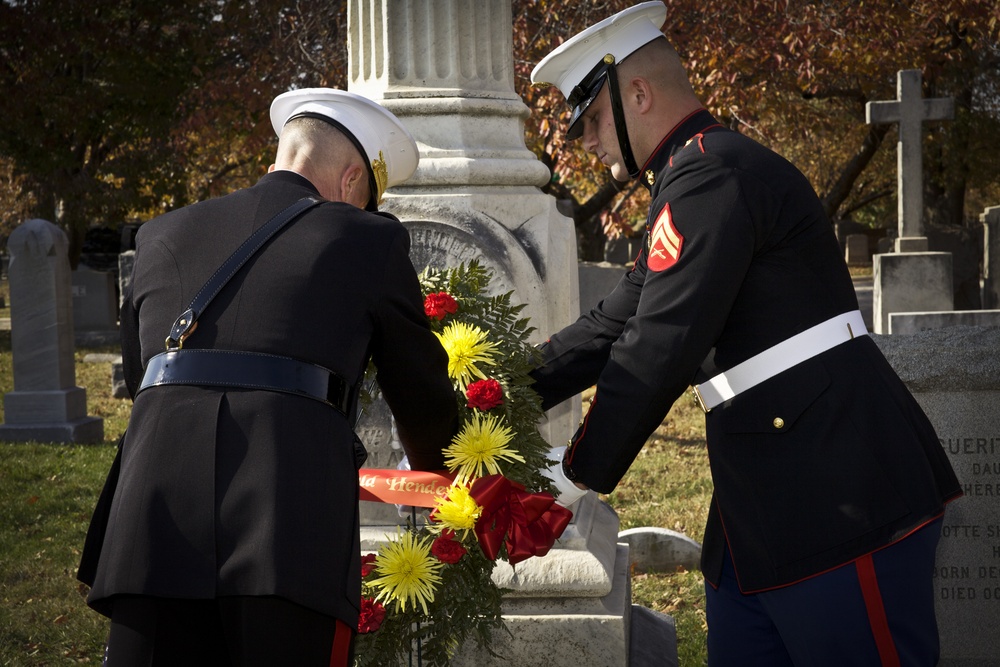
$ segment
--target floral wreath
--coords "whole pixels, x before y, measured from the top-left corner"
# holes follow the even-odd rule
[[[532,389],[529,373],[539,362],[539,352],[526,341],[533,329],[519,315],[524,306],[510,304],[511,293],[495,296],[486,294],[492,274],[475,261],[447,270],[426,269],[420,276],[426,316],[449,356],[448,372],[454,384],[461,428],[444,453],[452,484],[436,501],[425,523],[411,517],[396,537],[362,558],[362,602],[355,650],[357,667],[401,664],[407,655],[429,665],[447,665],[461,645],[473,637],[481,648],[493,655],[494,632],[506,629],[500,612],[503,592],[490,577],[498,559],[514,565],[534,555],[544,555],[572,517],[569,511],[554,503],[549,479],[540,472],[551,464],[547,457],[550,447],[536,428],[543,415],[539,398]]]

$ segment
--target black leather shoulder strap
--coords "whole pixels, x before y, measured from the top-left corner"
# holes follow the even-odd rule
[[[165,342],[167,350],[182,348],[184,340],[194,331],[198,318],[219,292],[249,259],[272,237],[289,223],[310,209],[325,201],[317,197],[304,197],[277,214],[247,238],[219,268],[198,292],[187,309],[175,321]]]

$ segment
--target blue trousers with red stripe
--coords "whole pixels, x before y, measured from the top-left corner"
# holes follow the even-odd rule
[[[706,583],[706,605],[708,628],[708,663],[710,667],[759,667],[936,666],[939,654],[939,641],[934,609],[932,575],[941,526],[940,518],[898,542],[831,571],[779,589],[748,595],[740,593],[728,551],[718,590]]]

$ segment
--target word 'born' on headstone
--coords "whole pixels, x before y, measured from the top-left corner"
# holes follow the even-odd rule
[[[67,253],[68,241],[64,232],[50,222],[34,218],[18,226],[9,236],[8,247],[11,257],[9,272],[11,299],[11,343],[13,362],[14,390],[4,395],[5,423],[0,426],[0,440],[13,441],[72,442],[98,442],[103,440],[103,419],[86,416],[86,390],[75,385],[72,301],[70,271]]]
[[[866,119],[869,124],[899,123],[897,150],[898,214],[899,236],[896,242],[896,252],[918,252],[927,250],[927,243],[923,228],[922,157],[922,125],[923,121],[950,119],[954,117],[954,101],[950,98],[921,98],[921,70],[902,70],[897,73],[897,101],[868,102],[866,106]]]

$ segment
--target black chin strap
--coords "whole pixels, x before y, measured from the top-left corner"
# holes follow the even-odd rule
[[[632,178],[637,177],[640,170],[636,163],[631,147],[628,135],[617,76],[616,66],[613,62],[608,68],[607,74],[610,98],[617,135],[625,167]]]

